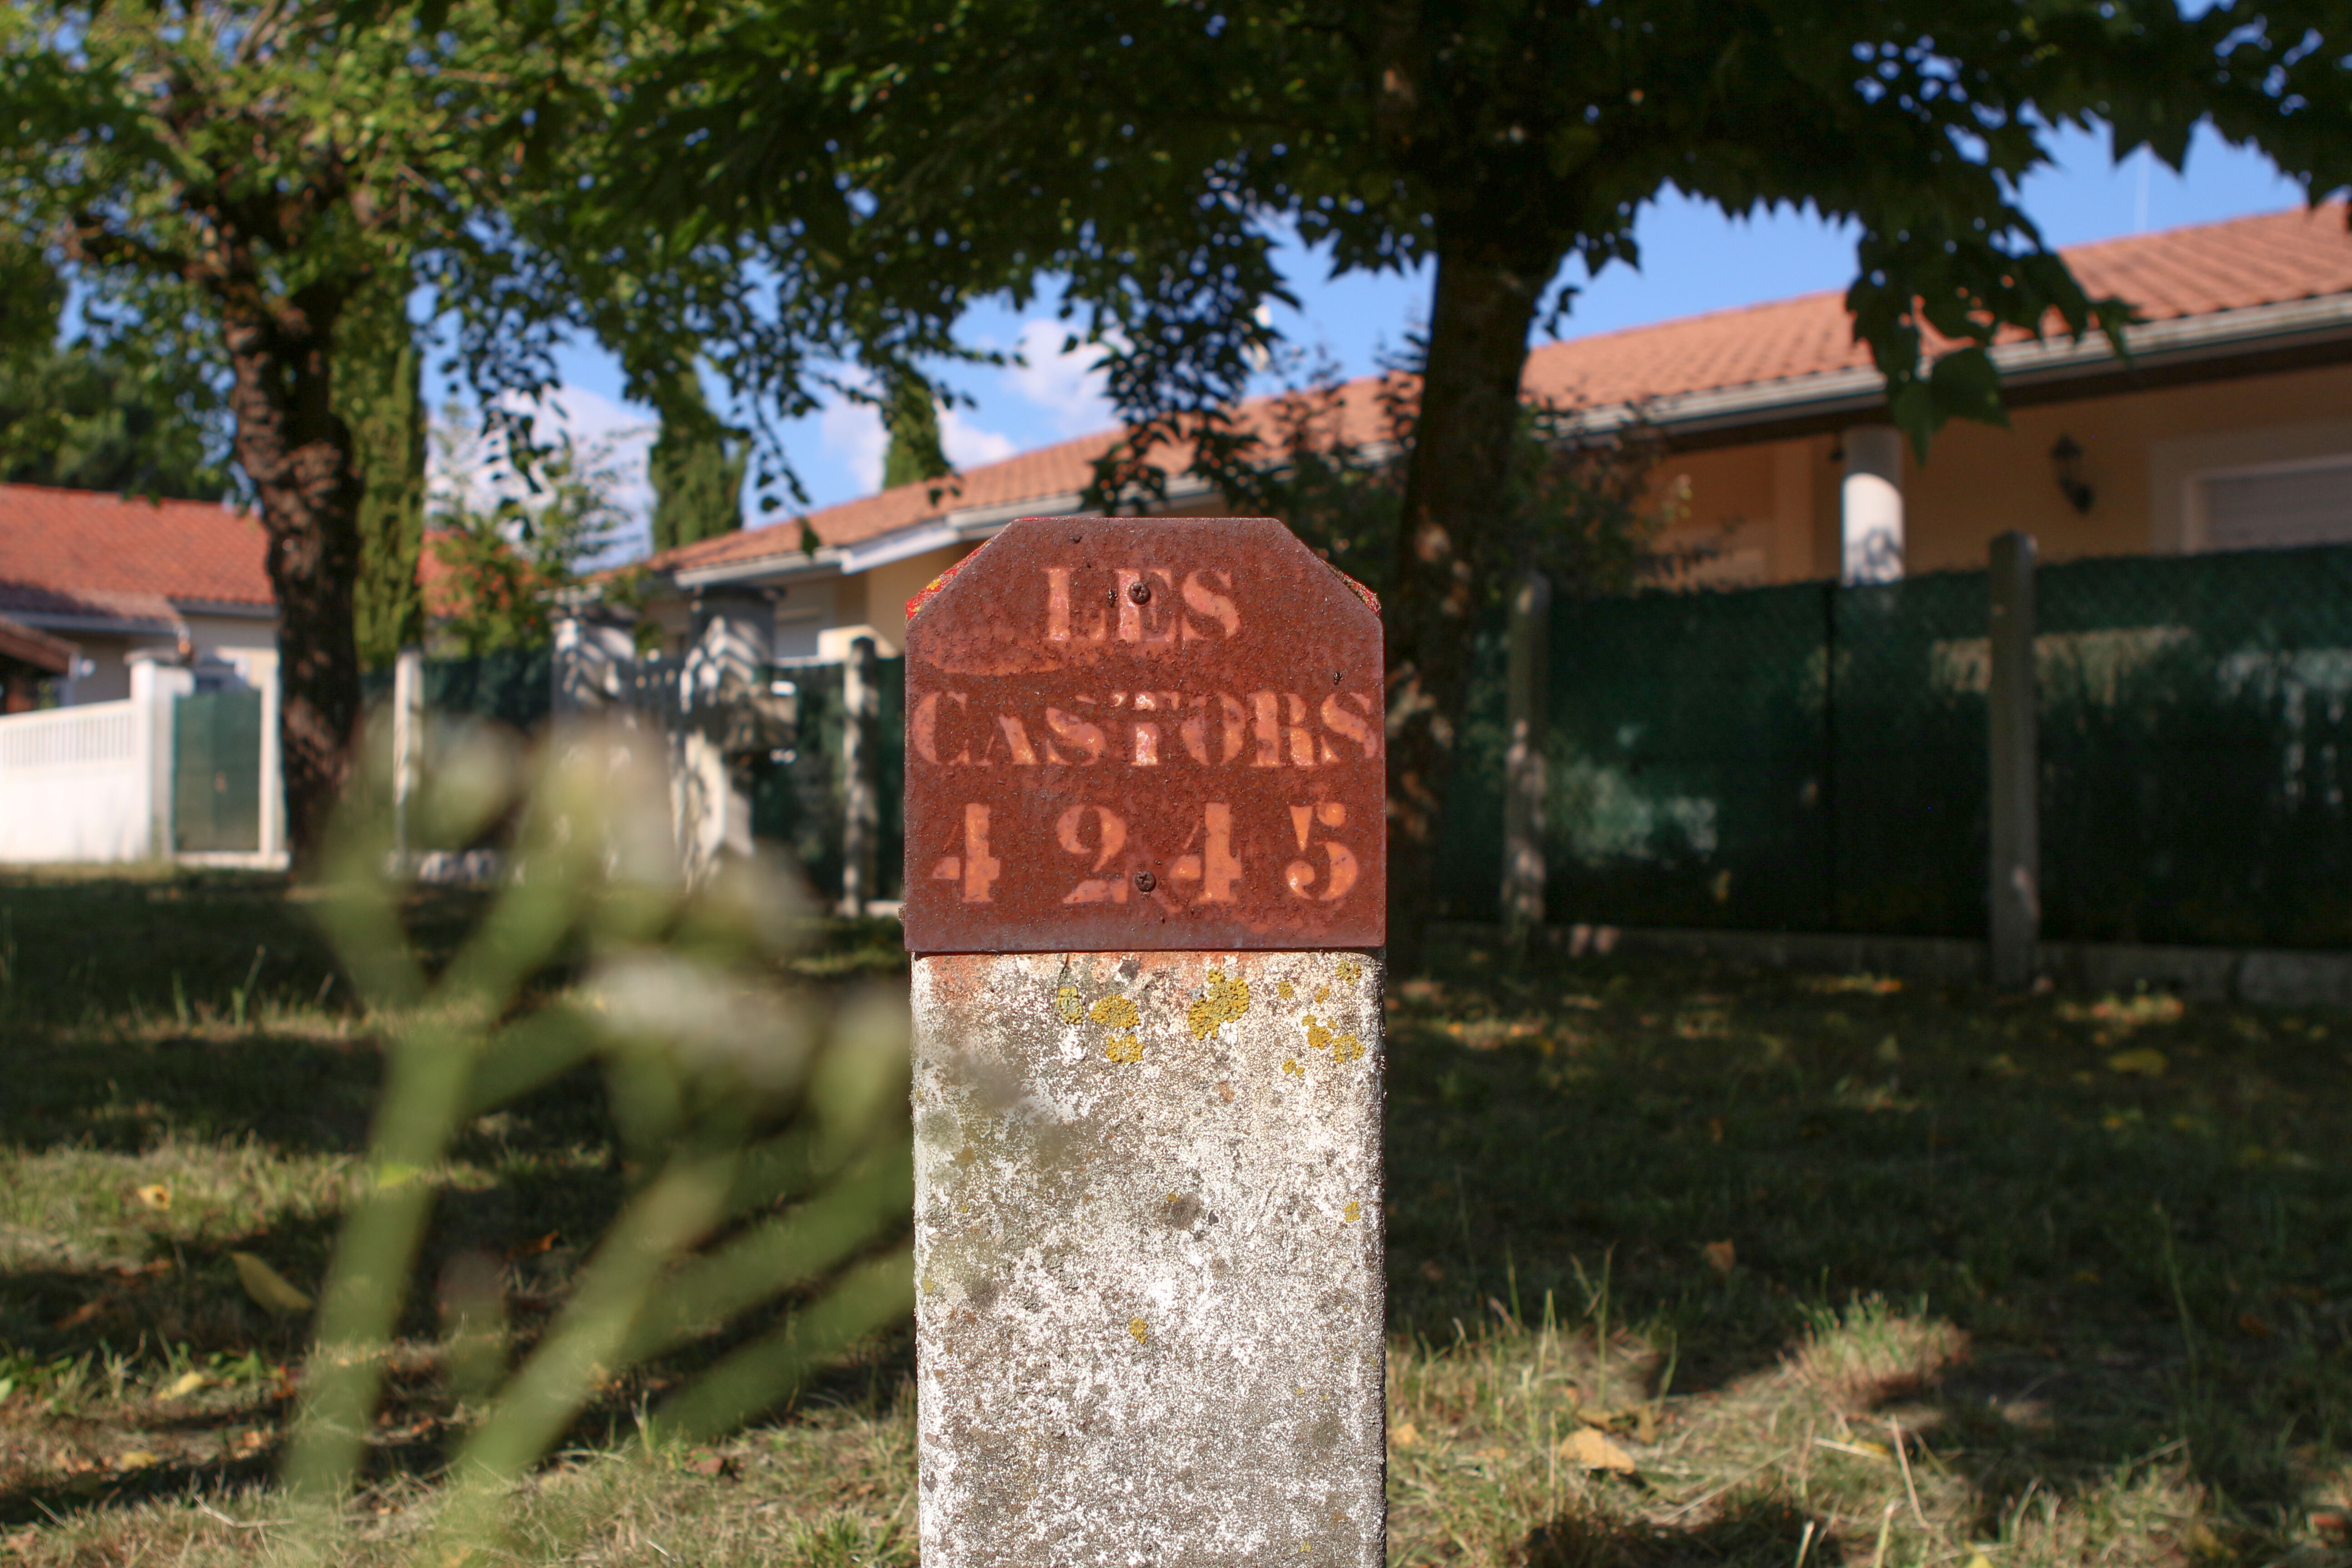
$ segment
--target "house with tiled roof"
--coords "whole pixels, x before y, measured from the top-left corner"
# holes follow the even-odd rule
[[[2105,340],[2013,335],[1997,345],[2011,425],[1947,426],[1922,461],[1887,425],[1884,386],[1835,290],[1550,343],[1529,356],[1527,394],[1580,408],[1596,426],[1639,416],[1664,440],[1658,493],[1676,497],[1675,525],[1660,544],[1699,559],[1696,578],[1726,586],[1981,566],[1993,536],[2018,528],[2036,535],[2044,560],[2352,541],[2352,245],[2343,205],[2330,205],[2073,247],[2065,256],[2088,292],[2129,300],[2145,320],[2128,331],[2129,359],[2116,358]],[[965,470],[943,486],[914,483],[814,512],[799,520],[704,541],[653,557],[658,619],[682,634],[696,597],[721,589],[754,589],[772,600],[778,658],[838,658],[855,637],[870,634],[886,653],[901,647],[905,600],[1014,516],[1075,511],[1095,460],[1117,437],[1108,430]],[[1339,432],[1367,444],[1382,435],[1375,381],[1340,388]],[[1181,474],[1188,455],[1168,453],[1170,513],[1215,514],[1223,500]],[[1263,402],[1242,410],[1245,420],[1270,416]]]
[[[218,503],[167,500],[14,484],[0,486],[0,616],[72,649],[72,661],[57,680],[58,696],[68,706],[127,699],[134,658],[161,657],[257,689],[274,678],[277,658],[275,600],[265,565],[266,541],[257,519]]]
[[[192,858],[252,866],[284,863],[282,795],[277,761],[277,616],[258,521],[219,504],[18,485],[0,488],[0,864]]]

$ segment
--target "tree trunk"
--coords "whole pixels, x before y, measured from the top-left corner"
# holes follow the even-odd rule
[[[1440,238],[1424,384],[1408,466],[1397,563],[1388,606],[1390,894],[1390,973],[1406,978],[1419,966],[1435,891],[1436,852],[1454,763],[1454,745],[1465,709],[1474,641],[1489,552],[1482,535],[1501,522],[1529,331],[1537,306],[1560,259],[1549,249],[1517,257],[1444,243]]]
[[[363,492],[349,428],[332,408],[331,352],[339,298],[299,300],[276,309],[233,300],[224,308],[224,339],[232,366],[236,456],[258,493],[278,618],[280,744],[289,841],[297,872],[317,865],[331,813],[347,775],[360,706],[359,664],[353,621],[353,593],[359,562],[358,513]]]

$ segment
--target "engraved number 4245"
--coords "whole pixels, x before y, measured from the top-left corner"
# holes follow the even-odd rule
[[[1324,835],[1348,825],[1347,808],[1342,803],[1324,801],[1290,805],[1286,815],[1301,858],[1289,860],[1283,869],[1284,885],[1294,899],[1332,902],[1346,896],[1360,879],[1360,865],[1350,847]],[[1087,861],[1087,874],[1071,885],[1059,901],[1066,905],[1129,902],[1133,880],[1113,868],[1129,841],[1129,826],[1119,815],[1098,804],[1070,806],[1055,821],[1055,838],[1062,850]],[[1200,906],[1234,903],[1247,869],[1234,845],[1233,811],[1228,803],[1210,802],[1170,867],[1171,891]],[[991,807],[972,802],[963,809],[961,853],[940,857],[933,865],[932,879],[959,883],[961,902],[993,902],[993,885],[1002,876],[1002,860],[990,849]]]

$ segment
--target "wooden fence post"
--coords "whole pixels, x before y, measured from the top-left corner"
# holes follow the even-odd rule
[[[1990,569],[1989,782],[1990,792],[1989,963],[1990,983],[2000,990],[2021,990],[2034,982],[2040,920],[2035,666],[2035,543],[2026,532],[2008,531],[1992,541]]]

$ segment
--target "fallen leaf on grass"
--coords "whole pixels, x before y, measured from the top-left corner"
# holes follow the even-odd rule
[[[2240,1313],[2236,1320],[2236,1327],[2250,1338],[2265,1339],[2272,1337],[2274,1331],[2271,1325],[2254,1312],[2248,1311]]]
[[[1827,1438],[1816,1437],[1813,1444],[1817,1447],[1882,1463],[1893,1464],[1895,1460],[1891,1450],[1885,1446],[1873,1442],[1843,1442]]]
[[[1391,1443],[1400,1449],[1412,1447],[1420,1439],[1415,1423],[1402,1423],[1391,1430],[1390,1436]]]
[[[134,1188],[134,1196],[139,1203],[151,1210],[164,1211],[171,1207],[172,1194],[170,1188],[163,1184],[150,1184]]]
[[[292,1315],[309,1310],[313,1305],[311,1298],[291,1284],[258,1257],[245,1251],[233,1251],[228,1254],[245,1290],[256,1303],[278,1315]]]
[[[100,1314],[107,1304],[108,1298],[100,1297],[86,1302],[58,1321],[52,1327],[61,1330],[78,1327],[91,1321]]]
[[[190,1371],[183,1374],[163,1391],[163,1398],[171,1399],[182,1398],[205,1387],[210,1381],[208,1375],[199,1371]]]
[[[1736,1247],[1732,1240],[1725,1240],[1703,1244],[1700,1250],[1707,1265],[1719,1274],[1727,1276],[1735,1268],[1737,1260]]]
[[[2160,1077],[2166,1072],[2168,1063],[2165,1054],[2156,1049],[2142,1047],[2117,1052],[2107,1058],[2108,1068],[2116,1074],[2129,1076]]]
[[[130,1470],[150,1467],[163,1462],[159,1456],[142,1449],[131,1449],[119,1456],[115,1462],[118,1468],[124,1470]]]
[[[1632,1457],[1599,1431],[1590,1427],[1580,1427],[1559,1442],[1558,1451],[1562,1459],[1588,1469],[1633,1474],[1637,1467]]]
[[[1990,1559],[1983,1552],[1976,1552],[1971,1554],[1961,1568],[1994,1568]]]

